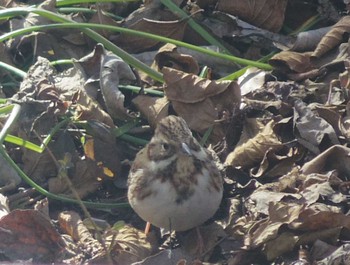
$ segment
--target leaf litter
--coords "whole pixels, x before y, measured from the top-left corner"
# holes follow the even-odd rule
[[[350,218],[348,213],[350,163],[349,158],[349,76],[348,17],[326,16],[325,10],[339,9],[341,5],[329,6],[319,0],[317,11],[305,2],[305,9],[298,9],[298,3],[268,1],[264,5],[257,1],[250,8],[241,1],[198,1],[186,6],[193,17],[207,25],[222,25],[221,31],[211,32],[226,42],[236,56],[258,59],[267,51],[282,49],[268,61],[275,69],[267,71],[251,68],[237,81],[219,79],[238,69],[236,65],[200,57],[172,44],[162,45],[160,41],[139,39],[126,34],[99,32],[113,42],[139,58],[148,58],[149,65],[164,75],[164,85],[143,73],[133,69],[119,57],[80,34],[64,30],[43,32],[14,38],[6,43],[5,56],[8,63],[20,65],[35,50],[35,58],[16,92],[3,87],[1,92],[13,102],[21,105],[22,110],[10,133],[39,145],[62,119],[69,118],[68,122],[56,132],[45,150],[41,154],[5,142],[6,151],[32,180],[54,193],[74,198],[71,188],[60,176],[58,165],[63,165],[79,198],[97,201],[125,201],[126,178],[130,163],[140,146],[123,140],[116,131],[132,121],[138,120],[127,132],[135,137],[150,137],[155,126],[165,115],[176,114],[184,118],[198,139],[212,130],[205,144],[215,151],[220,160],[225,182],[225,192],[222,205],[211,221],[200,228],[206,243],[206,252],[200,257],[195,253],[194,230],[170,239],[171,250],[166,240],[170,237],[159,235],[157,228],[147,235],[142,230],[144,224],[130,208],[105,211],[91,210],[92,214],[115,226],[86,225],[80,218],[84,215],[77,206],[50,201],[46,213],[32,208],[43,197],[27,187],[5,160],[1,160],[1,261],[43,263],[198,264],[350,264],[349,240]],[[188,20],[179,18],[161,5],[160,1],[145,1],[144,5],[129,4],[91,5],[98,12],[90,17],[77,13],[72,16],[75,21],[109,23],[203,45],[203,41],[188,25]],[[318,12],[322,21],[319,31],[287,36],[283,24],[299,25]],[[39,16],[31,15],[26,18],[11,19],[1,26],[10,30],[49,22]],[[54,68],[49,61],[75,57],[73,66]],[[120,88],[130,84],[141,87],[140,92],[131,92]],[[119,22],[106,15],[106,11],[127,17]],[[206,74],[198,73],[208,60],[212,65]],[[163,92],[163,97],[147,94],[147,88]],[[53,1],[41,7],[57,12]],[[69,163],[63,163],[68,152],[71,158]],[[10,75],[0,74],[4,81]],[[8,116],[2,115],[1,124]]]

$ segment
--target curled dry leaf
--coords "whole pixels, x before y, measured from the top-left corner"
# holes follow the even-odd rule
[[[270,121],[261,132],[241,145],[235,148],[235,150],[228,155],[225,162],[225,165],[229,166],[247,168],[253,167],[257,163],[262,160],[268,150],[271,149],[277,150],[283,147],[282,143],[278,140],[277,135],[273,132],[273,128],[274,122]]]
[[[199,70],[199,66],[195,58],[190,55],[179,53],[176,46],[173,44],[168,43],[160,48],[154,59],[152,67],[158,71],[161,71],[164,66],[165,66],[188,73],[198,74]]]
[[[267,74],[266,71],[264,71],[254,67],[249,67],[245,72],[243,75],[238,78],[238,84],[240,85],[241,93],[242,97],[257,90],[262,88],[266,81]]]
[[[216,121],[222,118],[225,112],[230,113],[239,106],[241,98],[239,87],[235,81],[213,81],[179,71],[165,67],[163,69],[164,78],[166,83],[165,92],[167,98],[168,98],[177,114],[185,119],[190,128],[198,132],[203,133],[209,128],[214,125],[214,141],[222,138],[224,134],[223,129],[220,125],[216,125]]]
[[[283,175],[288,173],[293,167],[296,161],[297,161],[302,157],[303,153],[297,148],[288,148],[286,145],[282,148],[277,150],[275,149],[271,149],[266,152],[260,166],[256,172],[254,171],[251,172],[252,176],[257,177],[267,176],[269,178],[275,178]]]
[[[294,127],[296,137],[300,143],[312,152],[316,154],[320,153],[320,147],[321,143],[326,137],[330,140],[332,144],[339,144],[339,141],[334,129],[330,124],[323,119],[315,115],[309,107],[299,99],[294,102]]]
[[[329,32],[323,37],[315,50],[312,54],[313,57],[317,57],[318,58],[335,47],[343,41],[343,37],[344,33],[350,33],[350,16],[345,16],[335,24]]]
[[[304,206],[299,204],[293,203],[278,202],[274,203],[270,203],[268,207],[268,218],[266,218],[256,221],[249,231],[245,239],[245,244],[251,248],[256,248],[261,246],[265,243],[277,237],[279,230],[282,225],[291,223],[293,220],[297,219]]]
[[[306,175],[302,174],[299,174],[298,179],[296,179],[294,187],[295,187],[294,191],[298,191],[299,195],[303,196],[303,200],[307,206],[313,205],[319,200],[327,202],[331,202],[334,206],[333,211],[335,211],[336,207],[341,207],[341,203],[346,200],[346,196],[340,192],[340,186],[344,183],[337,175],[335,169],[324,174],[314,173]],[[284,180],[288,180],[291,175],[286,175]],[[298,186],[295,185],[299,182]]]
[[[121,81],[132,81],[137,80],[135,76],[129,65],[125,63],[122,59],[110,52],[105,51],[102,57],[100,73],[100,84],[101,90],[107,109],[112,118],[117,119],[125,120],[131,117],[124,105],[125,96],[121,92],[118,87]]]
[[[281,28],[283,24],[285,14],[285,10],[287,6],[288,1],[286,0],[277,1],[273,0],[268,0],[262,1],[256,0],[252,0],[247,3],[246,1],[234,0],[219,0],[216,8],[219,11],[226,12],[236,16],[254,25],[274,32],[278,32]]]
[[[95,239],[88,229],[84,224],[80,217],[76,212],[70,211],[67,211],[59,213],[58,220],[61,230],[72,237],[75,242],[79,244],[82,248],[89,256],[93,256],[94,259],[97,256],[104,256],[105,254],[103,246]]]
[[[179,49],[175,45],[168,43],[161,47],[155,55],[151,55],[152,52],[148,52],[142,53],[147,57],[151,58],[152,62],[151,68],[156,69],[159,73],[164,66],[171,67],[178,70],[189,73],[198,74],[199,70],[199,66],[197,61],[199,56],[191,55],[191,50],[187,50],[187,51],[180,47]],[[139,73],[141,80],[150,85],[155,84],[155,80],[150,77],[145,73],[139,71]],[[178,50],[182,50],[181,52]],[[140,57],[144,58],[143,56]],[[141,58],[138,59],[142,60]]]
[[[275,68],[281,71],[286,73],[293,72],[302,73],[308,71],[309,71],[313,68],[311,63],[310,60],[311,53],[309,52],[301,53],[289,51],[283,51],[275,55],[269,60],[269,64],[270,64]]]
[[[97,120],[109,126],[114,126],[113,120],[109,114],[102,110],[101,106],[94,100],[87,95],[85,91],[78,91],[76,95],[77,99],[77,102],[75,115],[75,119],[80,120]]]
[[[166,97],[158,98],[153,97],[145,95],[139,95],[131,101],[135,104],[136,108],[140,111],[143,117],[145,117],[151,126],[151,127],[155,128],[159,121],[167,116],[168,116],[168,110],[170,102],[169,101]]]
[[[343,227],[348,229],[349,223],[349,217],[341,213],[337,213],[327,210],[322,210],[309,208],[299,203],[290,203],[280,202],[274,203],[270,202],[269,207],[268,218],[257,221],[249,230],[245,243],[252,248],[262,247],[263,250],[268,260],[272,260],[281,255],[290,251],[297,246],[312,243],[317,240],[332,240],[333,242],[338,239]],[[282,225],[290,229],[281,229]]]
[[[350,148],[339,145],[334,145],[323,152],[310,161],[304,164],[301,169],[304,174],[317,173],[321,173],[329,171],[334,169],[341,175],[348,175],[350,171],[350,158],[348,154],[350,153]]]
[[[298,194],[294,194],[285,192],[274,191],[266,190],[263,185],[260,189],[258,189],[251,194],[248,198],[245,203],[245,206],[252,215],[257,217],[263,215],[268,215],[269,213],[269,205],[272,203],[283,201],[285,199],[290,201],[293,200],[296,202],[302,198],[302,196]]]
[[[300,32],[298,33],[295,40],[292,44],[290,48],[292,49],[290,50],[301,52],[313,50],[317,47],[318,44],[326,33],[332,28],[329,27],[323,27],[325,28],[321,28]]]
[[[332,228],[341,227],[345,228],[350,229],[350,217],[342,213],[337,213],[330,211],[320,211],[317,209],[308,208],[300,212],[298,218],[292,221],[289,225],[290,228],[299,230],[304,231],[313,231]]]
[[[318,201],[319,199],[326,200],[326,199],[334,204],[338,204],[347,200],[345,195],[341,194],[340,192],[336,192],[332,187],[329,182],[325,182],[323,183],[316,183],[311,185],[300,192],[300,193],[305,199],[308,205],[310,205]]]

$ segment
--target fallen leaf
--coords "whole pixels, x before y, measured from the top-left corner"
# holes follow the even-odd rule
[[[165,92],[167,98],[168,98],[177,114],[185,119],[190,128],[198,132],[203,133],[212,126],[214,126],[213,137],[215,142],[223,137],[223,129],[220,124],[216,125],[216,120],[220,119],[226,112],[231,113],[240,103],[240,92],[239,87],[235,81],[213,81],[172,69],[165,67],[162,69],[166,83]]]
[[[316,154],[320,153],[320,146],[323,140],[329,139],[332,144],[339,144],[339,141],[335,132],[333,128],[323,119],[315,115],[311,110],[305,103],[300,100],[296,100],[294,104],[294,118],[295,134],[299,142],[307,148],[312,152]],[[328,145],[331,143],[325,143]]]
[[[278,32],[282,26],[288,1],[283,0],[277,2],[273,0],[263,1],[253,0],[248,4],[239,0],[219,0],[216,7],[218,11],[226,12],[239,17],[244,20],[252,24],[262,28],[270,30],[274,32]]]
[[[345,33],[349,33],[350,31],[349,23],[350,21],[350,16],[345,16],[334,25],[333,26],[331,30],[329,30],[321,40],[312,55],[314,57],[321,57],[321,56],[335,47],[340,43],[343,41],[343,34]]]
[[[143,117],[147,119],[152,128],[155,128],[159,121],[166,117],[169,113],[168,114],[169,104],[170,104],[169,100],[165,97],[158,98],[145,95],[138,95],[138,96],[134,98],[132,102],[141,113]]]
[[[270,121],[261,132],[256,135],[255,137],[250,139],[245,143],[235,148],[235,150],[228,155],[225,162],[225,165],[236,167],[240,167],[247,168],[254,166],[258,162],[262,160],[268,150],[277,150],[281,149],[283,145],[278,139],[276,134],[272,130],[274,123],[273,121]]]
[[[0,219],[0,227],[2,228],[0,232],[0,247],[3,254],[12,261],[33,259],[34,262],[38,263],[47,263],[56,262],[63,258],[65,244],[60,235],[54,228],[48,219],[41,214],[40,212],[32,210],[15,210]]]

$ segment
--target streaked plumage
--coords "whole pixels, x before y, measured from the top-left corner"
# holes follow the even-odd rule
[[[128,198],[132,207],[141,218],[158,227],[179,231],[185,231],[200,225],[213,216],[218,208],[222,198],[223,190],[222,178],[211,156],[207,150],[201,147],[182,118],[174,116],[168,116],[159,123],[150,142],[137,154],[129,174]]]

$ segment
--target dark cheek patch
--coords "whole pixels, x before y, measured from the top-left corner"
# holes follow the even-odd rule
[[[162,143],[152,143],[148,145],[147,149],[147,153],[150,160],[155,162],[168,159],[169,158],[174,155],[175,151],[175,150],[174,146],[169,144],[167,151],[162,148]]]

